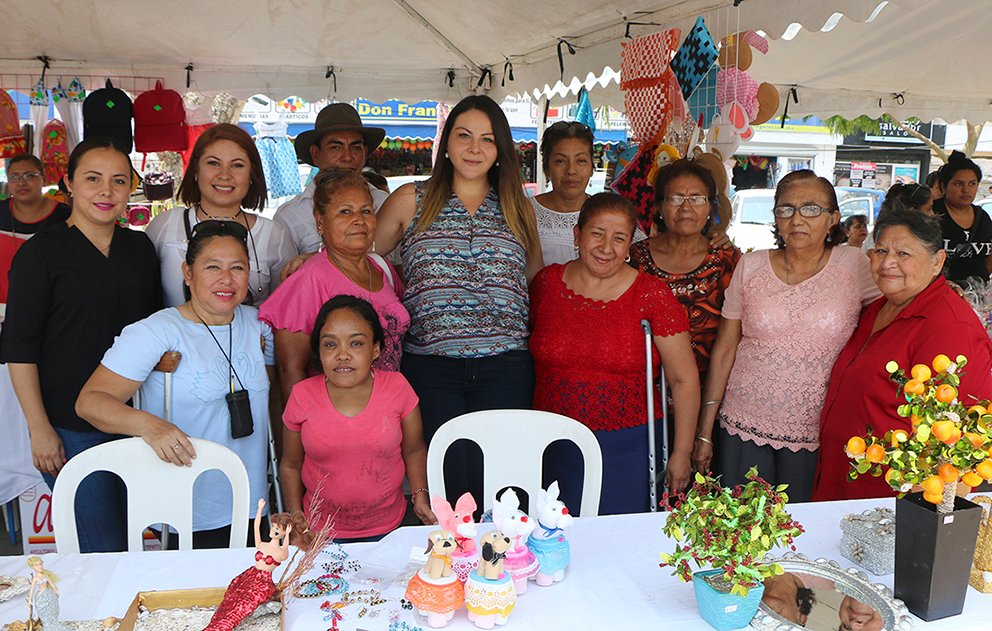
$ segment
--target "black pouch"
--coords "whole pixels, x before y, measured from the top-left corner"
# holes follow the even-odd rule
[[[248,391],[242,389],[228,393],[225,397],[229,409],[231,424],[231,436],[236,439],[246,437],[253,433],[253,421]]]

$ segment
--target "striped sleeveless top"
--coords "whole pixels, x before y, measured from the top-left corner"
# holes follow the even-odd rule
[[[529,301],[525,269],[525,250],[507,225],[496,192],[491,189],[473,217],[454,193],[431,225],[421,232],[417,230],[425,184],[416,184],[416,213],[400,245],[400,255],[408,282],[402,301],[412,317],[403,350],[415,354],[462,358],[479,358],[527,348]]]

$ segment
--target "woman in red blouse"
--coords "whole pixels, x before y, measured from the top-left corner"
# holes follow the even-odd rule
[[[872,274],[883,296],[866,307],[854,332],[834,364],[820,421],[820,450],[813,501],[891,496],[893,492],[882,478],[863,476],[854,481],[847,480],[850,464],[843,447],[851,436],[864,433],[868,426],[877,437],[898,427],[911,431],[910,421],[897,415],[897,407],[905,402],[885,370],[886,363],[893,360],[906,369],[916,364],[930,364],[936,355],[943,354],[953,358],[962,353],[969,359],[959,386],[962,395],[983,399],[992,395],[992,342],[969,304],[954,292],[940,274],[946,259],[940,226],[934,218],[912,210],[893,210],[879,217],[874,229],[875,247],[869,252]]]
[[[626,199],[611,192],[590,196],[581,209],[574,236],[578,260],[546,267],[537,275],[531,287],[531,346],[536,372],[534,408],[558,413],[579,420],[595,432],[603,453],[603,484],[600,515],[648,510],[646,387],[644,336],[639,322],[647,318],[655,335],[654,367],[663,361],[673,394],[676,423],[674,450],[666,473],[669,490],[683,490],[690,482],[690,461],[700,394],[698,374],[690,342],[687,314],[665,283],[625,264],[636,223],[634,209]],[[563,501],[577,509],[581,480],[581,460],[567,455],[564,448],[549,453],[548,473],[560,483]]]

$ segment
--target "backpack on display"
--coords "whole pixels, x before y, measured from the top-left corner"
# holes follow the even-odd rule
[[[176,91],[163,89],[161,81],[156,81],[155,89],[140,94],[134,102],[134,144],[137,151],[146,153],[164,151],[184,151],[187,147],[186,114],[181,95]]]
[[[69,154],[67,140],[67,131],[63,122],[59,120],[51,120],[43,127],[41,147],[41,158],[44,168],[44,185],[55,185],[66,174]]]
[[[107,79],[105,88],[99,89],[90,93],[83,102],[84,139],[100,137],[111,137],[125,153],[129,153],[133,150],[132,120],[133,106],[131,100],[124,91],[114,87],[110,79]]]
[[[27,151],[27,145],[20,124],[17,106],[6,90],[0,89],[0,158],[9,158]]]

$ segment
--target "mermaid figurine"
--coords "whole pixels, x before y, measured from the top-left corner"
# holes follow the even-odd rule
[[[232,580],[226,591],[223,599],[208,625],[203,631],[231,631],[258,607],[271,599],[275,593],[275,586],[272,575],[273,571],[289,557],[290,535],[293,529],[292,516],[285,513],[275,514],[270,517],[270,541],[266,542],[261,539],[260,525],[265,501],[260,498],[254,523],[254,532],[256,545],[255,564]]]
[[[27,559],[27,566],[33,571],[28,595],[29,613],[32,609],[34,613],[28,617],[33,618],[35,614],[41,621],[44,631],[69,631],[67,627],[61,624],[59,620],[59,594],[56,584],[58,579],[54,573],[44,568],[43,560],[37,556],[32,556]]]

